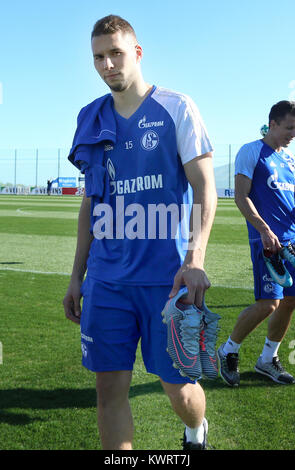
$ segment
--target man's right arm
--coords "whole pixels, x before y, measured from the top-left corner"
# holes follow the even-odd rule
[[[252,184],[252,180],[246,176],[242,174],[237,174],[235,177],[235,202],[237,206],[246,219],[260,234],[264,249],[266,249],[273,253],[277,252],[281,247],[280,243],[277,237],[259,214],[257,210],[249,196]]]
[[[68,319],[76,323],[80,324],[81,308],[80,302],[81,296],[80,290],[87,267],[88,254],[93,237],[90,233],[90,218],[91,198],[87,198],[84,194],[80,209],[78,221],[78,229],[76,250],[70,283],[66,294],[63,301],[65,314]]]

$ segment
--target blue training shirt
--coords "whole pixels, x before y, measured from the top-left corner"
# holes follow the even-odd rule
[[[112,110],[116,131],[116,138],[114,142],[106,142],[104,146],[103,166],[107,169],[109,190],[104,192],[105,196],[102,201],[93,199],[92,229],[94,237],[90,250],[87,266],[89,277],[114,283],[140,285],[171,285],[175,275],[183,261],[187,250],[190,211],[192,206],[192,190],[185,175],[183,165],[196,157],[213,150],[199,112],[193,101],[185,95],[154,86],[150,93],[132,116],[127,119],[118,114],[112,106]]]
[[[289,150],[282,149],[280,153],[277,152],[261,140],[257,140],[241,147],[236,157],[235,166],[235,174],[243,174],[252,180],[251,190],[249,196],[253,203],[259,214],[276,235],[282,244],[286,244],[290,239],[295,238],[295,212],[294,189],[295,180],[294,176],[295,166],[295,159]],[[250,243],[260,239],[260,235],[256,229],[247,221],[249,239]]]

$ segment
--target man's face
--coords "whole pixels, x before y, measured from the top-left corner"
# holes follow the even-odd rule
[[[135,38],[130,34],[126,34],[119,32],[112,34],[105,34],[92,38],[92,48],[95,68],[101,77],[110,88],[112,91],[119,92],[123,91],[129,87],[136,79],[138,75],[139,63],[142,56],[142,49],[136,42]]]
[[[284,119],[282,119],[279,124],[273,120],[271,123],[271,128],[272,134],[278,145],[282,147],[287,147],[295,136],[295,117],[289,114],[287,114]]]

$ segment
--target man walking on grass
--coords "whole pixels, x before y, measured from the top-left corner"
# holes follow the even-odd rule
[[[111,15],[96,22],[92,34],[92,48],[95,68],[111,92],[82,109],[78,118],[78,126],[69,158],[85,175],[85,193],[81,206],[79,217],[77,246],[71,281],[64,300],[64,307],[67,318],[81,325],[83,365],[96,374],[98,425],[103,449],[132,450],[133,423],[128,397],[137,346],[141,338],[142,355],[147,371],[158,376],[175,412],[185,425],[184,449],[205,449],[207,437],[207,422],[205,418],[205,395],[201,386],[182,376],[172,367],[172,362],[167,352],[167,330],[162,321],[161,312],[168,298],[174,297],[182,286],[188,286],[187,303],[202,306],[204,295],[210,284],[204,269],[205,252],[216,208],[216,194],[212,162],[212,147],[198,109],[188,96],[145,83],[141,71],[142,49],[130,24],[118,16]],[[183,206],[192,208],[193,204],[201,207],[200,224],[192,211],[176,221]],[[197,224],[200,231],[197,243],[184,244],[182,239],[194,239]],[[165,211],[153,218],[155,207]],[[80,307],[81,293],[83,297],[82,315]],[[87,276],[82,286],[86,268]]]
[[[269,116],[269,129],[264,138],[244,145],[237,154],[235,166],[235,200],[237,205],[247,222],[253,267],[255,303],[241,312],[233,330],[226,343],[220,346],[218,352],[221,376],[229,386],[238,386],[240,381],[238,364],[239,358],[238,353],[244,339],[262,322],[269,317],[267,335],[263,349],[255,367],[255,371],[281,384],[295,384],[294,376],[285,371],[278,358],[278,349],[288,329],[295,306],[295,270],[293,265],[281,258],[282,246],[286,246],[288,260],[294,261],[295,225],[295,204],[294,200],[295,178],[295,158],[287,148],[295,134],[295,102],[281,101],[272,107]],[[276,281],[272,278],[267,265]],[[294,283],[290,287],[293,277]]]

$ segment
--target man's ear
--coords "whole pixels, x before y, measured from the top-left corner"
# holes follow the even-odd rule
[[[141,60],[143,56],[143,52],[142,47],[138,44],[137,43],[135,47],[136,51],[137,59],[140,60]]]
[[[269,124],[269,129],[272,129],[278,125],[278,123],[274,120],[272,119]]]

